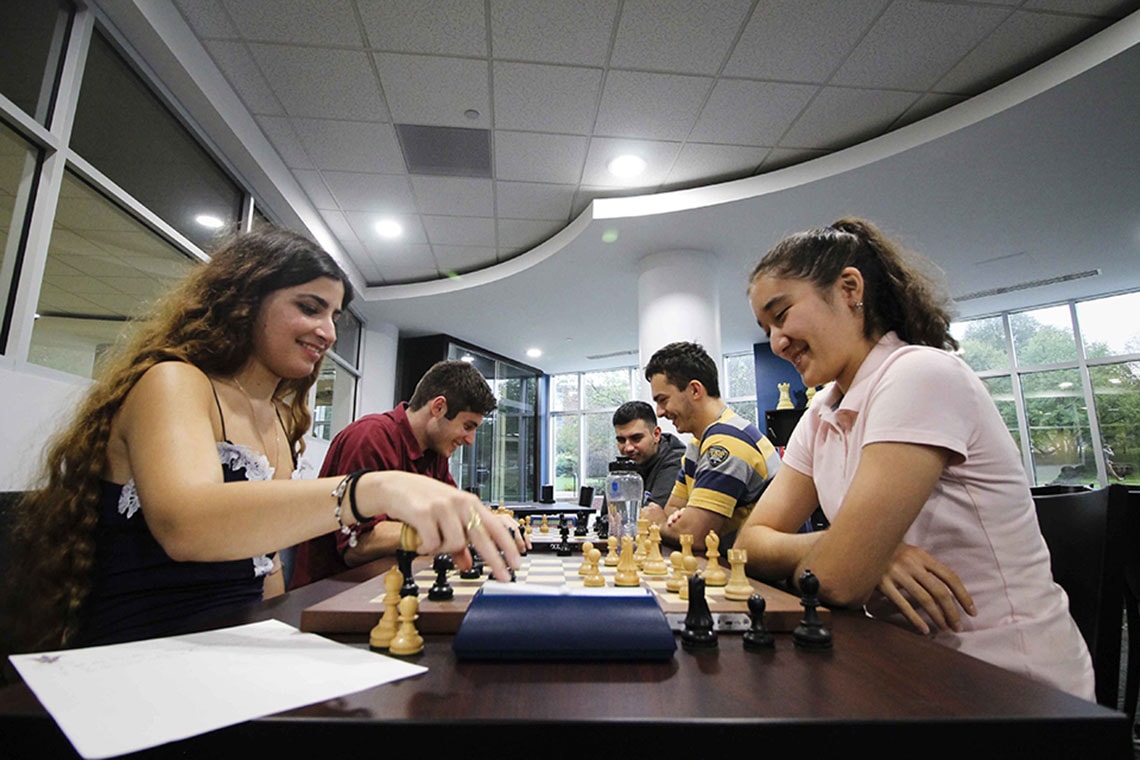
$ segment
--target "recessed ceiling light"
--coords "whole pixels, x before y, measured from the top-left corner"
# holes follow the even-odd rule
[[[618,238],[619,234],[616,229],[608,229],[603,232],[601,238],[602,242],[607,243],[611,243],[615,242]]]
[[[211,229],[220,229],[224,224],[223,220],[215,216],[206,214],[200,214],[195,217],[195,221],[202,226]]]
[[[537,358],[542,356],[542,351],[537,348],[530,348],[526,350],[526,355],[530,358]]]
[[[470,354],[466,354],[460,358],[461,361],[469,363],[473,363],[475,361],[474,357]]]
[[[382,220],[376,223],[375,228],[378,234],[385,239],[394,239],[400,237],[403,232],[402,226],[397,221],[390,220]]]
[[[635,155],[629,154],[616,157],[609,162],[608,167],[611,174],[620,178],[631,178],[640,175],[644,170],[646,166],[646,162],[641,158]]]

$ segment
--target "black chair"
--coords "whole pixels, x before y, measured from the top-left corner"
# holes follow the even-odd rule
[[[1140,601],[1140,527],[1140,490],[1134,487],[1114,486],[1112,488],[1124,491],[1125,519],[1124,595],[1127,625],[1129,633],[1123,711],[1135,722],[1138,693],[1140,689]]]
[[[1070,611],[1090,650],[1095,673],[1097,702],[1111,709],[1117,709],[1120,674],[1120,660],[1124,591],[1124,543],[1125,491],[1114,485],[1113,488],[1083,489],[1072,492],[1033,496],[1039,524],[1050,552],[1053,577],[1069,596]]]

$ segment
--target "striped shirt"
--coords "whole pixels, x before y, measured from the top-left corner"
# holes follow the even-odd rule
[[[741,417],[726,406],[718,418],[697,438],[688,443],[671,496],[685,500],[687,506],[706,509],[729,519],[720,535],[725,536],[736,532],[747,518],[766,485],[781,464],[778,452],[754,424]]]

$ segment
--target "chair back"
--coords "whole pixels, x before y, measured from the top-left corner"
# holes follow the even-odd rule
[[[1096,678],[1096,694],[1098,703],[1116,710],[1118,696],[1123,599],[1124,504],[1120,496],[1126,493],[1113,488],[1083,489],[1065,493],[1034,494],[1033,498],[1040,527],[1050,553],[1053,577],[1069,596],[1070,611],[1090,650]]]

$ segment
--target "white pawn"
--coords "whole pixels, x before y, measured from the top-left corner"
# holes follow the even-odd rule
[[[404,596],[398,604],[399,618],[399,626],[396,634],[389,646],[389,653],[394,655],[405,656],[417,654],[424,649],[424,640],[415,627],[414,621],[418,618],[418,596]]]

